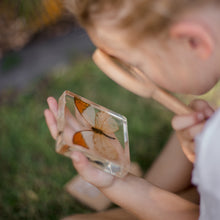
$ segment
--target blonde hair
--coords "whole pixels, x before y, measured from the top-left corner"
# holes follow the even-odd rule
[[[142,37],[148,35],[153,35],[161,33],[167,30],[172,23],[175,18],[184,10],[188,8],[192,8],[199,5],[200,6],[205,3],[216,2],[220,0],[66,0],[66,6],[75,16],[78,21],[85,29],[93,27],[98,20],[103,20],[112,24],[116,27],[123,29],[129,29],[133,32],[129,37],[134,40],[140,39]]]

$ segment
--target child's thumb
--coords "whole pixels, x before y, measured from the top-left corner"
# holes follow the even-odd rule
[[[96,186],[97,187],[105,187],[110,186],[113,180],[113,176],[110,175],[99,169],[94,167],[82,153],[76,151],[72,153],[71,157],[73,161],[73,164],[75,168],[82,178],[86,181]]]

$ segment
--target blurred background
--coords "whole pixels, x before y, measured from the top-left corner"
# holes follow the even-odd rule
[[[73,16],[63,9],[61,0],[0,0],[0,7],[0,219],[57,219],[75,213],[87,213],[93,211],[68,194],[63,187],[76,173],[69,159],[55,153],[55,143],[50,135],[44,120],[43,111],[47,107],[46,100],[48,96],[59,97],[64,90],[69,90],[121,114],[125,115],[128,119],[131,160],[138,162],[142,169],[146,171],[170,135],[171,130],[170,121],[172,114],[154,101],[140,98],[121,88],[105,76],[92,62],[91,57],[94,47],[86,34],[75,22]],[[215,98],[216,91],[207,97]]]

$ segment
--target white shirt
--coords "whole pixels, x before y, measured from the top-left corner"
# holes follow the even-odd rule
[[[220,220],[220,109],[218,109],[212,117],[207,121],[201,134],[196,137],[196,160],[194,166],[192,181],[198,188],[200,195],[200,216],[199,220]]]

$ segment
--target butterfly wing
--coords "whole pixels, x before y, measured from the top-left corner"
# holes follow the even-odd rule
[[[101,111],[96,114],[95,123],[95,127],[101,130],[105,133],[112,133],[116,132],[119,128],[119,127],[117,123],[108,113]]]
[[[77,98],[74,98],[76,108],[78,112],[81,116],[87,123],[91,127],[96,128],[102,131],[104,133],[99,133],[92,131],[80,131],[75,133],[73,137],[73,143],[81,146],[85,148],[93,151],[106,159],[116,161],[120,159],[123,154],[123,149],[120,143],[114,134],[119,128],[117,123],[108,113],[101,111],[97,113],[95,111],[90,105]]]
[[[74,101],[76,109],[77,109],[76,113],[76,117],[80,123],[81,122],[85,127],[88,127],[95,126],[95,120],[96,114],[94,108],[90,106],[91,105],[87,103],[76,97],[74,97]]]
[[[96,114],[95,125],[95,127],[99,129],[103,132],[103,134],[95,133],[94,136],[94,149],[100,154],[107,159],[116,161],[120,158],[123,153],[123,149],[119,141],[114,133],[115,132],[119,129],[119,127],[116,121],[112,118],[110,114],[109,114],[105,112],[101,111]]]
[[[74,134],[72,140],[73,144],[78,145],[83,148],[80,150],[84,149],[85,150],[89,150],[97,155],[99,155],[104,158],[110,160],[116,161],[120,158],[123,153],[123,149],[119,142],[117,138],[112,139],[107,137],[102,134],[96,133],[92,131],[79,131]]]
[[[93,149],[94,147],[93,138],[94,134],[93,131],[89,131],[90,130],[86,131],[80,131],[76,132],[73,136],[72,143],[76,145],[78,145],[86,149]]]
[[[93,137],[94,141],[94,150],[99,153],[98,154],[107,159],[113,161],[119,161],[123,155],[123,149],[120,143],[117,138],[112,139],[107,137],[102,134],[95,133]]]

